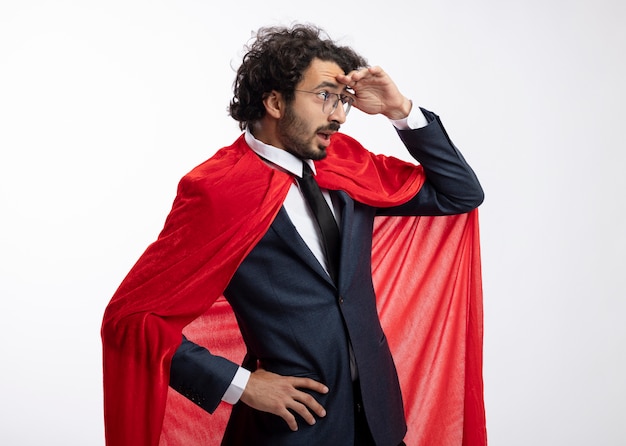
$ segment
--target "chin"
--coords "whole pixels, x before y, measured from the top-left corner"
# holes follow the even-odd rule
[[[326,149],[321,147],[320,148],[311,154],[310,159],[315,160],[321,160],[325,158],[326,158],[327,154]]]

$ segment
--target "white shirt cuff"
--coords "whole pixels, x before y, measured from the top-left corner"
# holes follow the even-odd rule
[[[244,368],[240,367],[239,368],[234,376],[232,381],[222,398],[222,402],[223,401],[230,404],[236,404],[239,400],[246,386],[250,376],[251,372]]]
[[[418,129],[424,127],[428,125],[428,121],[419,107],[413,106],[409,114],[406,118],[398,120],[391,120],[392,124],[399,130],[411,130]]]

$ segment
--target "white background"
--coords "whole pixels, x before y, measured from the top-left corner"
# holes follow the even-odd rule
[[[234,73],[251,32],[264,25],[308,21],[326,28],[333,37],[363,53],[371,64],[383,66],[415,102],[437,112],[483,183],[487,198],[481,210],[485,303],[485,394],[490,445],[626,445],[626,337],[624,196],[626,69],[626,3],[620,0],[573,1],[414,1],[338,3],[279,1],[18,1],[0,2],[0,443],[4,445],[103,445],[100,329],[102,311],[125,274],[161,228],[180,176],[239,135],[237,125],[226,113]],[[343,129],[374,151],[405,156],[386,118],[364,116],[355,110]]]

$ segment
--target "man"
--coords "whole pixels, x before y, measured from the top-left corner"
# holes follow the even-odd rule
[[[103,324],[106,432],[108,445],[135,444],[205,444],[199,439],[185,439],[165,426],[172,420],[170,398],[166,402],[167,384],[210,414],[222,405],[234,404],[221,444],[230,445],[402,445],[407,431],[402,392],[390,347],[379,319],[371,263],[373,223],[377,216],[437,216],[469,213],[482,202],[483,192],[473,172],[450,141],[435,114],[414,106],[380,67],[368,67],[365,60],[349,48],[337,46],[314,27],[297,25],[292,28],[262,28],[238,69],[230,112],[245,132],[232,146],[225,148],[181,179],[178,195],[158,240],[150,246],[123,282],[107,308]],[[351,108],[390,119],[410,152],[422,166],[368,153],[353,139],[338,132]],[[215,311],[214,301],[223,294],[235,315],[247,352],[242,365],[204,345],[202,330],[187,330],[201,317]],[[407,251],[405,259],[417,250],[388,246],[385,251]],[[416,265],[397,263],[386,268],[412,270]]]

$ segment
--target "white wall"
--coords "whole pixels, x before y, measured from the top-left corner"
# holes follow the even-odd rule
[[[485,374],[490,445],[626,445],[625,283],[624,178],[624,104],[626,100],[626,4],[620,1],[398,1],[374,5],[267,0],[262,2],[156,1],[11,1],[0,2],[0,393],[0,445],[103,445],[99,327],[102,313],[119,282],[160,229],[181,175],[237,136],[237,126],[226,114],[234,72],[251,31],[263,25],[307,21],[316,23],[387,70],[414,101],[437,112],[481,179],[488,196],[481,210],[485,303]],[[404,156],[392,129],[383,117],[367,117],[355,112],[343,129],[372,149]]]

